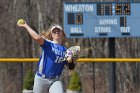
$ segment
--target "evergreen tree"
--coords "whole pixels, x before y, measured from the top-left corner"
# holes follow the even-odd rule
[[[34,80],[34,76],[31,70],[30,69],[27,73],[27,75],[25,77],[23,87],[24,89],[31,90],[33,89]]]
[[[79,74],[78,74],[75,70],[72,74],[68,88],[68,90],[77,91],[81,91],[82,87],[81,88],[81,83]]]

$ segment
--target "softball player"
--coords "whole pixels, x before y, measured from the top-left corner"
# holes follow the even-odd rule
[[[67,60],[69,61],[62,61],[64,58],[64,53],[66,50],[66,49],[62,44],[66,37],[64,32],[61,26],[57,25],[55,25],[51,26],[49,30],[45,34],[44,32],[43,37],[37,34],[34,30],[30,28],[28,24],[26,22],[23,24],[17,24],[18,26],[26,28],[26,29],[29,33],[33,39],[34,39],[38,42],[42,49],[42,53],[38,63],[38,69],[35,76],[34,83],[34,87],[33,89],[34,93],[63,93],[63,88],[62,83],[60,79],[60,76],[65,65],[67,65],[69,69],[74,69],[75,65],[73,61],[78,59],[73,59],[72,57],[68,57]]]

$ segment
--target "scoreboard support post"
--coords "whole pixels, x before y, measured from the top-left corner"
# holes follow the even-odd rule
[[[110,93],[116,93],[116,63],[114,62],[110,63],[109,64],[109,81],[110,85],[109,83],[110,88],[109,86]],[[109,38],[108,41],[109,55],[110,58],[115,58],[116,51],[115,50],[115,38]]]

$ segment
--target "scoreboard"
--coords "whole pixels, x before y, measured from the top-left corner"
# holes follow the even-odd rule
[[[68,38],[91,38],[114,37],[139,37],[140,35],[140,3],[136,2],[101,2],[97,3],[93,2],[79,2],[81,3],[73,2],[69,2],[64,3],[64,30]]]

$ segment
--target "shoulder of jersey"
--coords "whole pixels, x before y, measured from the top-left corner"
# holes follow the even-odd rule
[[[41,36],[43,39],[49,42],[55,43],[53,41],[49,40],[42,36]]]

